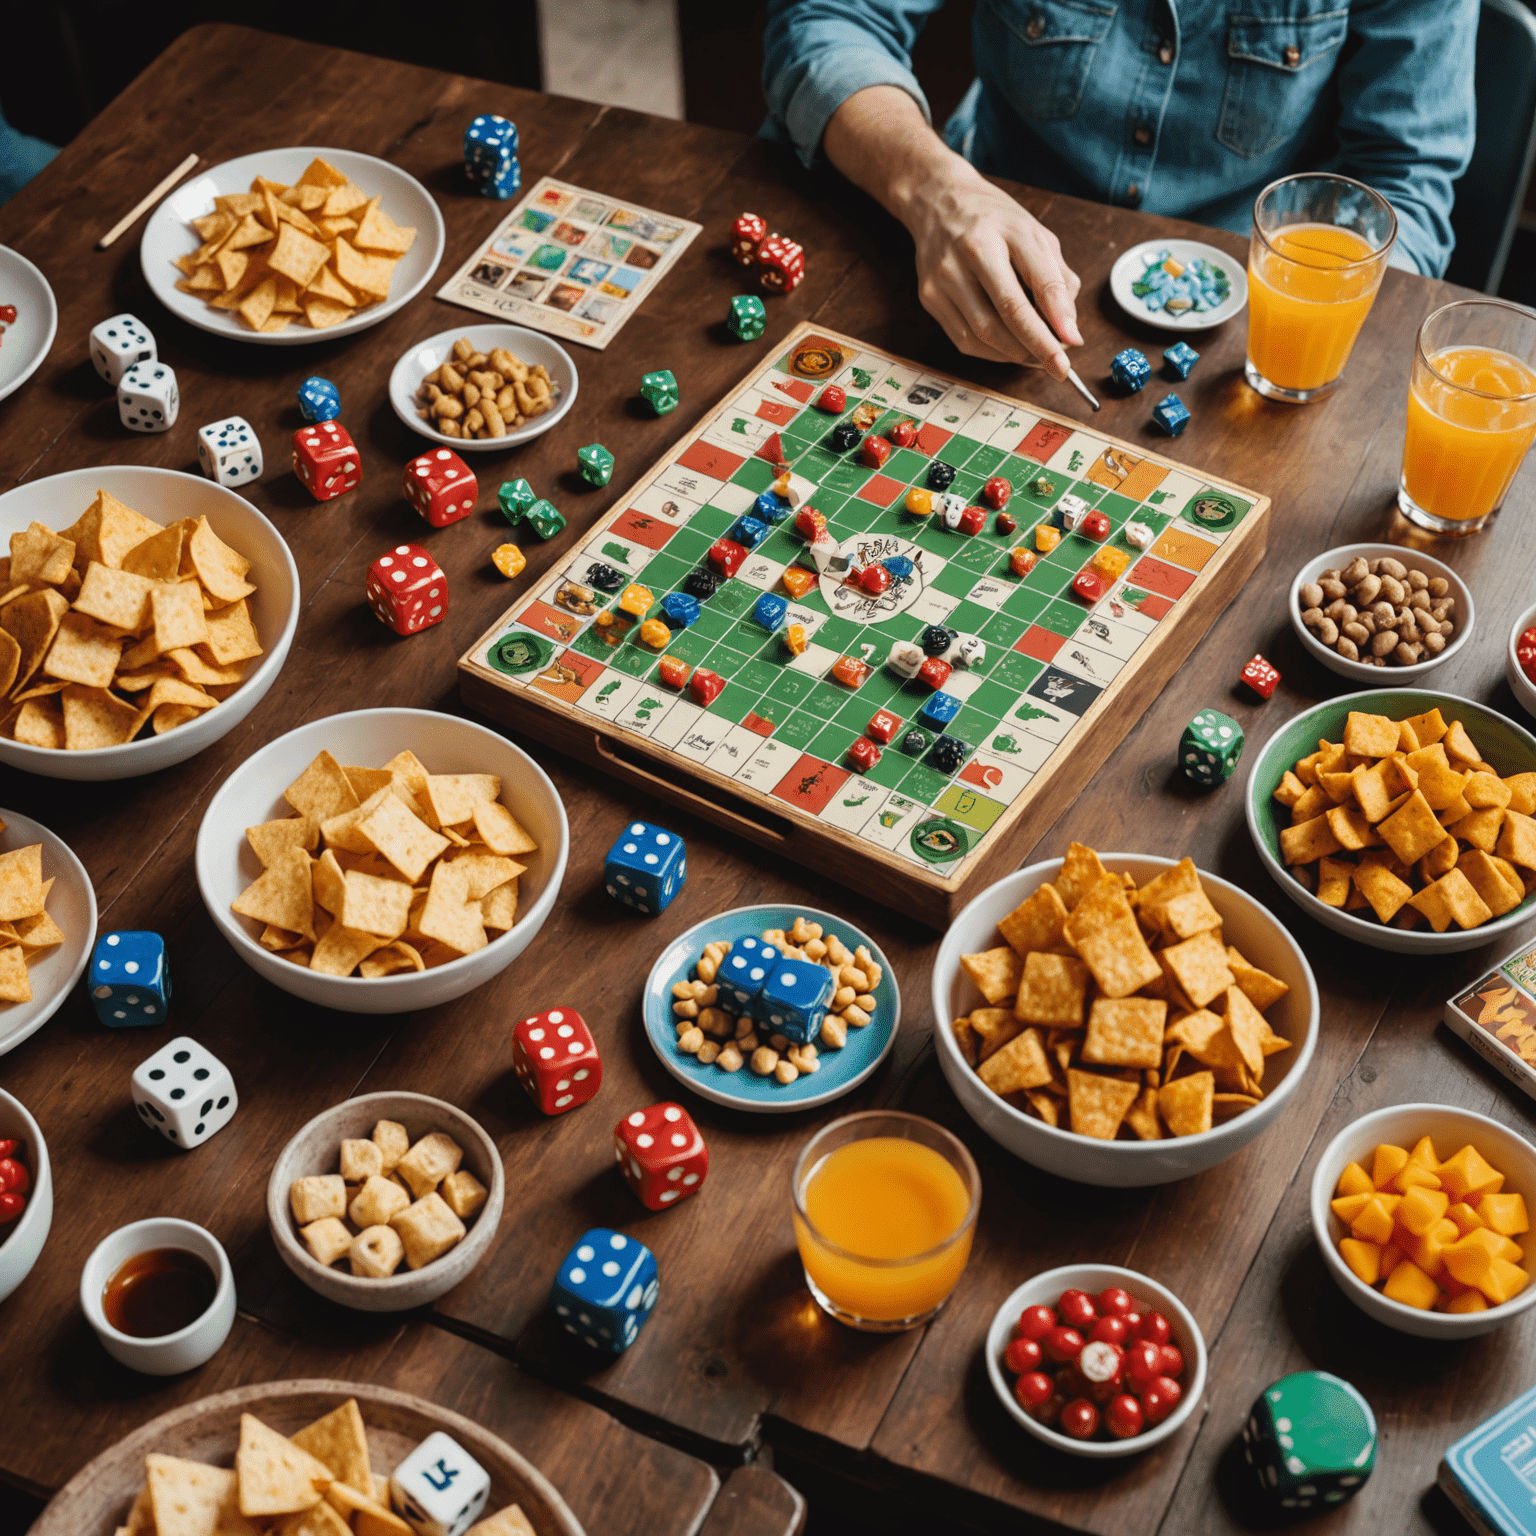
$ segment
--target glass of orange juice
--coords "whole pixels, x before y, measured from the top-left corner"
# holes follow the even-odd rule
[[[1452,302],[1431,314],[1420,328],[1410,379],[1404,459],[1398,495],[1399,508],[1410,521],[1443,534],[1476,533],[1496,513],[1536,433],[1536,312],[1491,298]]]
[[[1330,173],[1291,175],[1268,185],[1255,201],[1249,260],[1249,329],[1245,374],[1249,385],[1266,398],[1305,404],[1325,398],[1334,391],[1379,287],[1396,234],[1397,219],[1390,205],[1379,193],[1357,181]]]
[[[817,1303],[836,1320],[865,1331],[896,1332],[919,1326],[937,1313],[955,1287],[968,1261],[980,1199],[980,1178],[969,1152],[952,1134],[928,1120],[902,1112],[870,1111],[835,1120],[810,1140],[799,1157],[793,1175],[794,1226],[807,1284]]]

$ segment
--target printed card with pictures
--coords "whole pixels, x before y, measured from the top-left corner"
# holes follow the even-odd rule
[[[514,322],[597,349],[604,348],[702,229],[702,225],[546,177],[533,186],[477,252],[438,292],[437,298]]]

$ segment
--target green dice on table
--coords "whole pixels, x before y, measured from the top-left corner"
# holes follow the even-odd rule
[[[1178,752],[1179,765],[1186,776],[1198,785],[1213,786],[1225,782],[1232,774],[1241,756],[1244,742],[1243,730],[1233,718],[1214,710],[1203,710],[1193,718],[1181,736]]]
[[[502,483],[497,492],[498,505],[507,522],[515,527],[525,520],[530,510],[539,499],[528,481],[522,478]]]
[[[1342,1503],[1357,1493],[1373,1469],[1377,1430],[1371,1407],[1355,1387],[1326,1371],[1304,1371],[1285,1376],[1266,1389],[1254,1404],[1242,1432],[1244,1457],[1253,1470],[1264,1499],[1279,1510],[1323,1509]]]
[[[606,486],[611,479],[615,461],[613,454],[599,443],[593,443],[580,449],[577,456],[582,477],[590,484],[597,487]]]
[[[641,380],[640,394],[649,404],[657,416],[665,415],[677,408],[680,398],[678,385],[673,373],[667,369],[646,373]]]
[[[566,527],[566,519],[552,503],[545,499],[537,499],[528,509],[526,519],[535,534],[542,540],[547,540],[557,535]]]
[[[727,324],[733,335],[744,341],[756,340],[763,335],[766,324],[766,310],[762,300],[753,295],[740,295],[731,300],[730,312]]]

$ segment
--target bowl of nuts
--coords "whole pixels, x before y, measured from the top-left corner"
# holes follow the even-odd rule
[[[1430,555],[1385,543],[1360,543],[1331,549],[1304,565],[1293,581],[1289,602],[1290,623],[1306,649],[1330,670],[1363,685],[1382,686],[1384,669],[1407,685],[1455,655],[1472,633],[1475,610],[1469,588],[1449,566]]]

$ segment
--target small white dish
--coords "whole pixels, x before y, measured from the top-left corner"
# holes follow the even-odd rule
[[[1428,554],[1387,543],[1359,543],[1337,547],[1313,558],[1300,568],[1292,582],[1288,598],[1288,613],[1292,628],[1306,650],[1327,669],[1364,687],[1409,686],[1456,655],[1470,638],[1475,622],[1475,607],[1469,587],[1450,566]],[[1453,637],[1442,652],[1411,666],[1373,666],[1361,661],[1351,661],[1326,645],[1302,622],[1301,587],[1316,580],[1328,569],[1346,569],[1358,556],[1370,561],[1392,557],[1432,578],[1443,577],[1456,604],[1449,616],[1457,626]]]
[[[1247,280],[1244,260],[1203,242],[1185,239],[1169,238],[1144,242],[1124,252],[1113,265],[1110,276],[1111,293],[1128,315],[1157,329],[1181,332],[1205,330],[1220,324],[1240,313],[1247,303]],[[1171,316],[1161,309],[1149,308],[1147,302],[1133,293],[1132,287],[1146,269],[1146,259],[1160,252],[1166,253],[1182,264],[1200,258],[1221,268],[1230,282],[1228,297],[1213,309]],[[1154,380],[1161,376],[1154,365]]]
[[[51,1169],[47,1146],[36,1120],[19,1100],[0,1089],[0,1139],[16,1139],[23,1143],[23,1160],[31,1176],[32,1184],[24,1211],[12,1225],[0,1227],[0,1304],[22,1284],[36,1263],[51,1229],[54,1205]]]
[[[420,182],[390,162],[353,151],[322,147],[272,148],[232,159],[201,173],[172,192],[151,214],[141,238],[141,268],[152,293],[173,315],[200,329],[256,345],[293,346],[330,341],[374,326],[402,308],[424,288],[441,262],[446,239],[444,222],[435,200]],[[215,196],[246,192],[257,175],[292,185],[318,155],[370,195],[381,197],[380,209],[398,224],[418,230],[410,250],[397,262],[387,299],[334,326],[319,331],[297,322],[274,334],[253,331],[238,314],[212,308],[202,297],[175,287],[182,275],[174,260],[196,250],[201,241],[189,221],[213,211]]]
[[[1526,675],[1517,658],[1516,649],[1521,635],[1528,629],[1536,625],[1536,604],[1521,614],[1511,629],[1506,648],[1505,665],[1506,677],[1518,703],[1527,714],[1536,717],[1536,682]]]
[[[461,326],[445,331],[412,346],[397,360],[389,380],[389,401],[400,420],[421,436],[459,452],[494,452],[516,447],[548,431],[568,413],[577,397],[579,382],[575,361],[555,339],[525,327],[499,323]],[[431,427],[416,414],[415,394],[424,376],[453,358],[453,344],[463,337],[478,351],[487,352],[501,346],[530,367],[543,364],[552,382],[555,403],[550,410],[501,438],[467,439],[449,437]]]
[[[99,1243],[85,1263],[80,1280],[80,1300],[83,1313],[109,1355],[132,1370],[151,1376],[168,1376],[190,1371],[207,1362],[224,1344],[235,1317],[235,1290],[232,1270],[225,1250],[215,1237],[197,1224],[175,1218],[142,1219],[115,1230]],[[160,1337],[142,1338],[121,1332],[106,1320],[102,1297],[107,1283],[126,1261],[138,1254],[161,1248],[174,1248],[194,1253],[210,1266],[216,1281],[215,1297],[201,1316],[178,1331]]]
[[[995,1393],[1009,1414],[1036,1438],[1055,1448],[1083,1458],[1103,1460],[1133,1456],[1171,1438],[1189,1419],[1206,1391],[1207,1355],[1203,1337],[1192,1315],[1174,1293],[1141,1273],[1106,1264],[1081,1263],[1063,1266],[1037,1274],[1016,1289],[999,1308],[988,1330],[985,1345],[987,1372]],[[1036,1305],[1054,1306],[1063,1291],[1076,1288],[1093,1295],[1109,1287],[1120,1287],[1166,1316],[1172,1328],[1172,1341],[1184,1357],[1183,1393],[1176,1408],[1161,1424],[1126,1440],[1080,1440],[1048,1427],[1027,1413],[1016,1397],[1003,1360],[1016,1321],[1025,1308]]]
[[[1374,1319],[1401,1332],[1424,1338],[1463,1339],[1490,1333],[1508,1324],[1536,1303],[1536,1283],[1509,1301],[1481,1312],[1455,1314],[1421,1310],[1396,1301],[1360,1280],[1344,1260],[1337,1245],[1350,1231],[1330,1209],[1339,1178],[1349,1162],[1367,1163],[1376,1146],[1385,1143],[1411,1148],[1421,1137],[1430,1136],[1440,1157],[1448,1158],[1469,1141],[1505,1178],[1504,1191],[1521,1193],[1528,1203],[1536,1204],[1536,1147],[1498,1121],[1472,1111],[1444,1105],[1421,1103],[1389,1106],[1359,1118],[1339,1133],[1324,1151],[1311,1179],[1310,1208],[1313,1232],[1329,1271],[1350,1301]]]
[[[16,322],[0,328],[0,401],[21,387],[39,367],[50,350],[56,334],[58,314],[56,298],[43,273],[30,261],[8,247],[0,246],[0,305],[14,306],[17,311]]]

